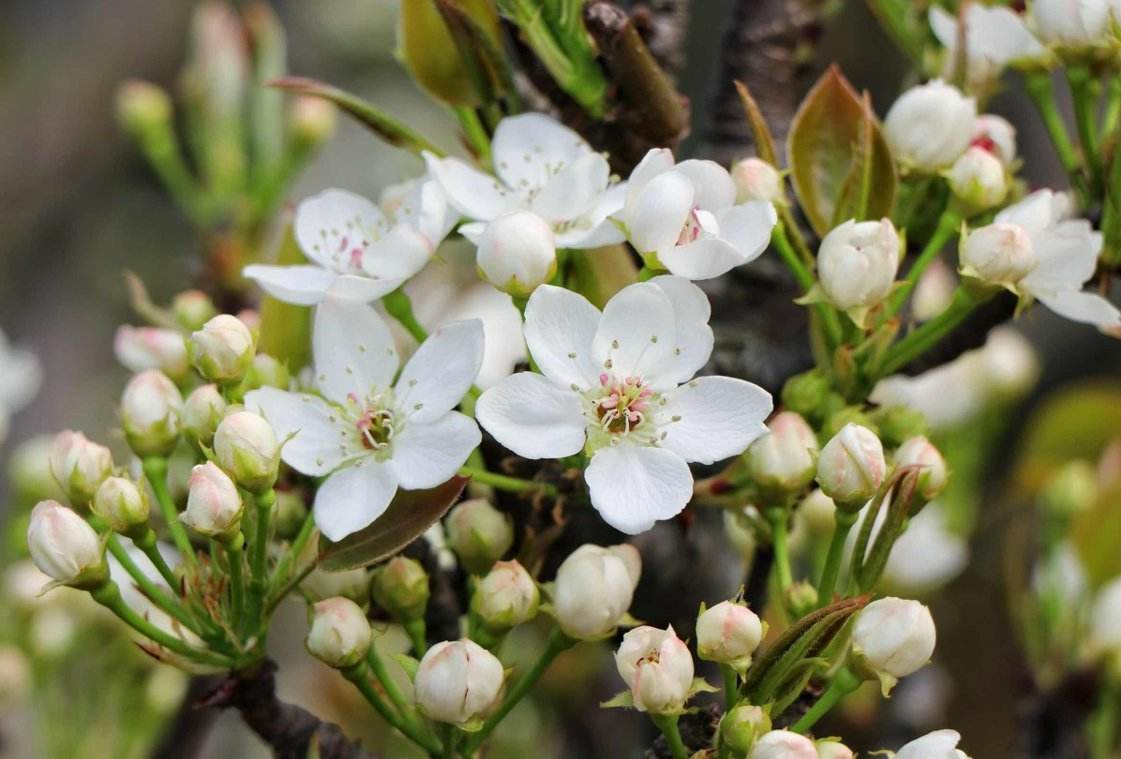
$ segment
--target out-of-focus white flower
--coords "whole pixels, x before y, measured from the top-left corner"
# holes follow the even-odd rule
[[[773,407],[769,393],[746,381],[723,377],[691,378],[707,360],[713,346],[707,297],[695,285],[679,277],[664,276],[626,287],[610,299],[602,313],[578,293],[548,285],[538,288],[527,302],[525,331],[527,344],[542,374],[527,372],[512,375],[482,394],[477,406],[478,422],[506,447],[525,458],[563,458],[584,450],[592,456],[585,474],[593,505],[608,524],[633,535],[681,512],[691,497],[694,483],[687,462],[711,463],[739,454],[766,430],[763,423]]]
[[[858,613],[852,634],[853,651],[860,667],[870,670],[880,681],[885,696],[889,693],[899,679],[913,673],[927,664],[935,648],[936,630],[929,609],[918,601],[889,597],[874,601]]]
[[[736,202],[741,204],[752,201],[763,201],[780,204],[785,203],[785,190],[782,174],[771,164],[757,157],[751,157],[734,163],[731,173],[736,189]]]
[[[849,220],[830,231],[821,242],[818,254],[818,267],[821,288],[829,302],[848,313],[858,325],[862,325],[868,310],[881,302],[890,292],[898,270],[901,251],[900,239],[890,219],[858,222]]]
[[[168,456],[179,439],[182,396],[174,383],[160,371],[152,369],[141,372],[133,376],[124,389],[120,404],[120,417],[129,445],[138,456]]]
[[[28,404],[38,391],[43,377],[39,361],[32,353],[11,347],[4,333],[0,330],[0,444],[6,439],[12,415]]]
[[[240,486],[254,493],[260,493],[272,488],[278,475],[280,459],[280,442],[272,425],[259,414],[251,411],[238,411],[224,417],[214,433],[213,446],[216,461]]]
[[[800,734],[787,730],[773,730],[761,736],[755,743],[749,755],[749,759],[818,759],[818,752],[812,740]]]
[[[895,157],[907,165],[924,172],[934,172],[949,166],[969,147],[976,113],[974,98],[964,96],[958,89],[940,80],[933,81],[911,88],[901,95],[890,108],[884,123],[885,135]]]
[[[944,510],[939,502],[935,501],[930,503],[918,514],[910,520],[907,528],[894,543],[883,573],[883,583],[894,592],[917,594],[929,592],[943,586],[958,576],[969,561],[969,544],[959,535],[952,532],[947,528]]]
[[[882,444],[877,436],[868,428],[849,422],[827,443],[819,455],[816,479],[823,493],[832,499],[838,507],[851,511],[856,510],[874,495],[882,483],[886,474],[886,465]]]
[[[460,725],[468,725],[486,716],[497,706],[504,682],[504,670],[502,664],[494,655],[471,640],[439,642],[427,650],[417,669],[414,684],[416,702],[420,711],[432,720]]]
[[[21,698],[25,693],[31,682],[31,667],[27,657],[18,647],[11,645],[0,645],[0,705],[9,706],[11,702]]]
[[[1008,120],[1000,116],[992,114],[979,114],[974,122],[971,141],[971,145],[988,150],[998,157],[1006,167],[1011,166],[1017,155],[1016,138],[1016,129]]]
[[[895,452],[894,461],[897,467],[913,466],[918,468],[919,472],[917,487],[921,497],[928,501],[940,494],[945,487],[948,476],[946,463],[940,451],[925,436],[915,436],[905,441]]]
[[[989,209],[999,205],[1008,193],[1008,180],[1004,165],[998,156],[982,147],[972,146],[956,160],[948,172],[946,177],[954,196],[972,210],[980,211]]]
[[[971,89],[984,91],[993,87],[1006,65],[1021,60],[1039,57],[1045,53],[1045,49],[1029,30],[1023,16],[1008,8],[987,6],[980,3],[970,3],[960,20],[939,6],[932,6],[929,12],[929,22],[936,37],[945,49],[944,77],[952,77],[958,56],[958,45],[962,31],[960,26],[964,24],[965,44],[966,77]]]
[[[805,524],[810,531],[819,536],[829,536],[835,528],[836,520],[836,504],[819,487],[808,494],[798,505],[795,511],[795,520]]]
[[[27,543],[31,557],[37,568],[51,578],[55,583],[90,590],[101,586],[108,579],[108,570],[103,556],[104,548],[98,535],[84,519],[72,510],[54,501],[42,501],[33,508],[27,532]]]
[[[343,190],[329,189],[300,203],[295,215],[294,234],[309,263],[292,266],[253,264],[244,269],[243,275],[254,280],[269,294],[283,301],[300,305],[316,305],[329,294],[343,298],[370,301],[389,293],[423,268],[448,231],[447,200],[436,181],[419,182],[406,200],[397,203],[392,213],[387,214],[365,198]]]
[[[305,643],[307,651],[330,667],[342,669],[351,667],[364,660],[371,644],[372,634],[371,627],[362,609],[353,601],[344,597],[332,597],[314,604],[312,622]]]
[[[219,314],[206,322],[202,328],[192,333],[189,342],[189,351],[193,363],[201,375],[208,380],[223,383],[236,383],[245,375],[255,355],[255,340],[248,326],[237,317],[227,314]]]
[[[920,277],[913,291],[911,299],[911,315],[919,322],[926,321],[942,313],[951,303],[957,284],[956,276],[950,266],[940,259],[936,259]]]
[[[1094,601],[1091,614],[1089,644],[1096,652],[1110,654],[1121,663],[1121,577],[1100,588]]]
[[[694,665],[691,653],[685,643],[677,637],[671,626],[664,630],[648,626],[639,626],[626,633],[614,657],[618,671],[630,690],[635,708],[640,711],[655,714],[679,713],[683,709],[693,682]]]
[[[80,432],[65,430],[55,436],[50,453],[50,472],[67,497],[76,507],[85,508],[103,481],[113,473],[112,455],[108,448],[89,440]]]
[[[1076,608],[1085,600],[1089,586],[1089,579],[1076,549],[1068,540],[1061,544],[1033,568],[1032,589],[1037,595],[1061,598],[1072,608]]]
[[[1104,330],[1121,328],[1121,311],[1102,296],[1082,289],[1084,283],[1093,276],[1102,247],[1102,236],[1084,219],[1069,219],[1070,204],[1066,196],[1041,189],[995,216],[994,224],[972,232],[962,247],[963,272],[993,284],[1004,286],[1023,297],[1035,298],[1059,315],[1075,321],[1092,324]]]
[[[438,329],[417,350],[393,382],[400,362],[387,326],[368,305],[345,299],[327,298],[316,311],[313,340],[316,385],[322,396],[264,388],[247,393],[245,405],[266,417],[284,443],[281,458],[299,472],[318,477],[329,475],[317,491],[314,507],[315,522],[327,539],[336,541],[370,524],[385,511],[397,490],[432,488],[453,476],[482,438],[474,421],[454,410],[477,376],[483,353],[483,330],[479,320],[452,323]]]
[[[698,615],[696,626],[698,656],[702,659],[731,665],[744,672],[751,662],[751,656],[759,645],[765,632],[763,624],[757,615],[744,605],[725,600]]]
[[[622,226],[630,242],[654,268],[667,269],[673,274],[696,280],[713,278],[757,258],[768,245],[778,215],[770,201],[758,200],[736,204],[737,187],[728,171],[713,161],[691,159],[675,164],[672,152],[667,149],[652,149],[636,167],[628,180],[626,202],[615,218]]]
[[[516,297],[527,297],[536,287],[549,281],[557,269],[556,248],[552,229],[546,221],[532,212],[517,210],[506,213],[487,223],[478,241],[477,266],[484,278],[495,287]]]
[[[967,755],[956,747],[962,738],[957,731],[946,729],[929,733],[906,744],[894,754],[894,759],[970,759]]]
[[[182,333],[176,330],[156,327],[137,327],[122,325],[116,331],[113,345],[116,358],[126,368],[134,373],[150,369],[158,369],[173,379],[180,380],[185,376],[190,368],[185,341]]]
[[[784,411],[777,414],[770,420],[768,433],[751,444],[744,455],[751,480],[761,487],[787,493],[796,493],[806,486],[814,477],[818,444],[814,432],[799,414],[789,411]]]
[[[563,632],[570,637],[578,639],[599,639],[612,634],[629,608],[640,576],[641,560],[637,550],[632,546],[624,544],[606,548],[585,543],[564,560],[558,569],[553,592],[554,613]]]
[[[1116,0],[1035,0],[1031,5],[1031,15],[1035,28],[1042,40],[1048,43],[1080,47],[1106,42],[1111,20],[1121,21],[1121,2]]]
[[[244,504],[236,485],[224,471],[211,461],[193,467],[188,483],[188,496],[186,508],[179,518],[182,522],[201,535],[225,541],[232,540],[239,530]]]
[[[609,163],[575,132],[548,116],[537,112],[504,118],[497,126],[491,144],[495,176],[480,171],[459,158],[439,158],[425,153],[428,169],[442,187],[450,204],[471,222],[460,226],[460,233],[477,242],[486,223],[514,210],[527,210],[544,219],[552,228],[559,248],[594,248],[623,241],[622,233],[607,219],[622,206],[625,184],[611,183]]]

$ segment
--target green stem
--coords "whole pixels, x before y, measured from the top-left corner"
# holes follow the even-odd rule
[[[780,257],[790,270],[804,293],[808,293],[815,284],[816,280],[812,271],[802,260],[797,252],[791,244],[786,225],[780,222],[773,228],[771,241]],[[813,305],[825,334],[828,350],[831,352],[843,342],[842,326],[836,313],[827,303],[813,303]]]
[[[417,726],[413,709],[387,670],[383,661],[377,652],[375,644],[371,643],[367,656],[367,662],[376,678],[394,705],[405,720]]]
[[[242,547],[243,541],[239,535],[237,539],[224,547],[229,568],[231,595],[233,614],[232,626],[236,629],[241,629],[241,623],[244,622],[243,616],[245,605],[245,599],[243,557]]]
[[[197,662],[223,668],[231,668],[232,662],[226,658],[205,650],[193,648],[178,638],[159,628],[140,615],[125,603],[116,584],[110,581],[90,593],[94,600],[108,609],[139,633],[167,650]]]
[[[274,489],[270,489],[254,496],[257,517],[252,546],[251,572],[248,593],[247,631],[252,635],[257,635],[261,630],[263,611],[269,582],[267,562],[270,514],[276,498]]]
[[[434,756],[442,755],[442,747],[433,737],[421,731],[401,718],[381,697],[374,688],[369,679],[369,667],[365,662],[361,662],[355,666],[342,671],[344,677],[354,684],[366,699],[382,717],[385,721],[411,740]]]
[[[946,244],[960,230],[961,218],[957,212],[947,207],[939,218],[937,226],[929,241],[915,260],[903,282],[891,299],[887,311],[887,317],[895,315],[901,308],[925,271],[936,259]]]
[[[652,268],[644,264],[637,274],[637,282],[643,282],[648,281],[653,278],[668,273],[665,271]]]
[[[160,609],[192,631],[204,638],[206,634],[198,623],[178,601],[178,600],[156,584],[133,560],[116,535],[111,535],[108,540],[107,549],[130,576],[142,593],[151,600]],[[173,593],[176,585],[171,586]]]
[[[1118,124],[1121,123],[1121,77],[1114,76],[1109,79],[1107,93],[1107,101],[1102,120],[1102,125],[1099,133],[1103,135],[1112,135],[1117,129]]]
[[[1067,69],[1068,82],[1071,89],[1076,126],[1081,146],[1081,151],[1084,162],[1090,168],[1093,188],[1096,193],[1102,186],[1103,172],[1098,145],[1097,122],[1098,93],[1097,83],[1090,70],[1083,66],[1075,66]]]
[[[789,206],[784,204],[778,204],[776,207],[780,222],[785,231],[787,238],[791,242],[801,261],[811,269],[816,265],[816,259],[792,213]]]
[[[499,490],[518,493],[538,491],[550,496],[555,496],[557,492],[555,486],[547,483],[540,483],[490,472],[484,469],[473,467],[465,466],[460,468],[458,473],[462,476],[469,477],[477,482],[491,486]]]
[[[795,732],[806,733],[843,698],[857,689],[862,681],[846,668],[842,667],[836,674],[825,692],[811,708],[790,729]]]
[[[1085,207],[1089,200],[1089,192],[1078,156],[1071,142],[1066,125],[1055,103],[1055,95],[1050,72],[1040,72],[1025,75],[1026,90],[1040,114],[1062,165],[1068,174],[1072,185],[1078,193],[1081,204]]]
[[[819,606],[824,606],[830,604],[839,574],[841,564],[844,554],[845,542],[850,531],[858,516],[858,512],[839,509],[835,510],[835,525],[827,556],[818,587]]]
[[[292,567],[304,550],[315,529],[314,516],[313,512],[309,511],[302,524],[300,530],[279,562],[272,575],[269,585],[273,593],[287,580]]]
[[[772,542],[774,557],[774,567],[780,588],[784,595],[793,583],[788,546],[788,513],[785,508],[777,507],[770,507],[765,510],[765,516],[772,529]]]
[[[455,106],[453,110],[460,124],[467,142],[477,157],[480,165],[488,168],[491,164],[491,147],[490,138],[476,110],[468,106]]]
[[[145,555],[163,578],[170,588],[175,589],[180,582],[158,549],[156,533],[150,527],[146,527],[145,531],[137,537],[133,538],[133,542]]]
[[[664,735],[673,759],[689,759],[689,754],[682,740],[678,726],[679,715],[659,715],[651,714],[651,719]]]
[[[197,558],[185,528],[179,520],[179,514],[171,498],[166,482],[168,466],[166,457],[151,456],[143,459],[142,467],[155,495],[162,514],[172,538],[182,556],[184,562],[193,568],[197,567]]]
[[[415,316],[410,297],[400,288],[383,297],[382,302],[388,313],[401,324],[418,343],[422,343],[428,338],[428,333]]]
[[[426,623],[423,618],[406,621],[403,625],[413,647],[415,656],[419,659],[423,657],[427,650],[427,636]]]
[[[736,671],[729,665],[725,664],[721,664],[720,669],[722,673],[725,693],[725,712],[732,710],[738,701],[739,695],[739,677]]]
[[[1121,722],[1121,684],[1111,679],[1108,673],[1099,691],[1099,700],[1088,726],[1090,733],[1092,759],[1110,759],[1116,756],[1113,752],[1117,741],[1119,722]]]
[[[545,648],[535,663],[508,692],[498,710],[486,719],[481,729],[470,737],[464,747],[464,754],[469,757],[485,740],[493,730],[528,692],[560,653],[574,645],[574,641],[563,634],[559,628],[554,628],[549,637]]]
[[[963,287],[959,285],[949,306],[940,314],[917,328],[889,349],[878,375],[885,376],[894,373],[922,355],[958,326],[987,297],[979,298]]]
[[[136,136],[139,144],[150,165],[182,212],[198,227],[206,227],[210,217],[206,195],[199,183],[189,170],[183,156],[181,147],[170,121],[161,120],[137,131]]]

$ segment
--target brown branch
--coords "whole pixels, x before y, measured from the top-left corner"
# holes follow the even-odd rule
[[[276,664],[271,660],[264,660],[253,670],[227,677],[205,698],[198,703],[198,707],[236,708],[248,726],[269,745],[278,759],[305,759],[309,756],[317,756],[321,759],[378,759],[378,755],[366,750],[358,743],[347,738],[338,726],[321,720],[301,707],[281,701],[276,696],[275,676]]]
[[[688,29],[690,0],[646,0],[634,5],[632,15],[636,26],[659,65],[671,76],[679,75],[685,63],[684,47]]]
[[[220,710],[210,707],[200,707],[199,702],[215,690],[221,681],[220,676],[208,676],[192,676],[182,702],[174,717],[150,755],[151,759],[191,759],[200,753]]]

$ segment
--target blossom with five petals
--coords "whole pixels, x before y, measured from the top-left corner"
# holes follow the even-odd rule
[[[393,382],[400,362],[388,327],[371,307],[349,299],[329,297],[317,308],[313,334],[315,384],[321,395],[289,392],[267,386],[246,394],[246,406],[266,417],[284,443],[281,458],[296,471],[326,479],[317,491],[313,510],[316,524],[328,539],[336,541],[369,525],[384,512],[399,487],[409,490],[431,488],[450,479],[481,440],[475,421],[453,409],[471,386],[479,370],[483,353],[483,328],[478,319],[447,324],[434,332],[416,351]]]
[[[585,473],[593,505],[608,523],[626,533],[637,534],[680,512],[692,497],[693,481],[687,462],[711,463],[740,454],[767,429],[763,423],[772,409],[771,395],[751,382],[725,377],[692,377],[708,361],[713,345],[709,303],[699,288],[681,277],[663,276],[625,287],[609,301],[602,313],[579,294],[553,286],[540,286],[527,301],[525,333],[528,348],[541,373],[525,372],[509,376],[483,394],[476,408],[479,423],[509,450],[528,459],[559,458],[585,451],[592,457]]]

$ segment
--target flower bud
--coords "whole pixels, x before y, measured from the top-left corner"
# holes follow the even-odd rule
[[[754,201],[767,201],[772,203],[781,204],[785,202],[784,182],[781,174],[773,165],[757,157],[753,157],[737,161],[730,172],[736,187],[736,204]]]
[[[875,494],[884,480],[886,467],[882,445],[876,435],[868,428],[851,423],[844,426],[824,447],[819,458],[816,478],[823,492],[833,500],[838,508],[848,511],[856,511]]]
[[[204,464],[194,466],[188,479],[188,497],[185,511],[180,516],[180,520],[201,535],[225,542],[232,541],[239,532],[244,504],[235,484],[225,472],[211,461]]]
[[[111,452],[106,447],[88,440],[82,433],[69,430],[65,430],[55,437],[50,451],[50,470],[56,481],[72,504],[80,508],[85,508],[93,497],[101,483],[112,474],[113,465]]]
[[[504,670],[502,664],[494,655],[471,640],[440,642],[428,649],[418,666],[414,682],[415,697],[418,709],[429,719],[463,726],[475,723],[490,713],[498,704],[504,681]]]
[[[333,104],[321,98],[306,96],[299,96],[294,99],[290,109],[290,128],[294,140],[306,149],[315,147],[331,139],[336,130],[337,120],[337,110]]]
[[[674,632],[672,625],[665,630],[643,625],[626,632],[614,657],[620,675],[631,691],[635,709],[655,714],[681,713],[690,693],[694,675],[694,663],[688,647]]]
[[[812,740],[802,735],[786,730],[773,730],[761,736],[755,743],[749,755],[749,759],[817,759],[817,751]]]
[[[297,490],[285,490],[276,492],[275,510],[272,521],[276,537],[282,540],[292,540],[297,536],[308,515],[308,509],[304,494]]]
[[[168,456],[179,439],[182,396],[172,381],[159,370],[148,370],[133,376],[126,386],[121,399],[120,416],[127,441],[134,452],[140,457],[153,456]]]
[[[117,329],[114,340],[114,352],[117,359],[123,366],[133,372],[139,372],[156,368],[175,380],[184,379],[190,368],[185,341],[182,334],[175,330],[152,327],[137,327],[123,325]]]
[[[362,609],[350,599],[334,596],[314,604],[312,622],[305,644],[309,653],[329,666],[339,669],[353,667],[364,660],[371,645],[372,634],[371,627]]]
[[[328,571],[317,566],[300,585],[301,590],[315,602],[337,596],[345,597],[360,605],[368,605],[370,594],[370,572],[362,567],[341,571]]]
[[[757,615],[744,605],[727,601],[723,601],[704,611],[698,616],[696,627],[696,642],[698,655],[701,659],[730,665],[742,672],[749,666],[752,654],[759,645],[765,632],[763,624]]]
[[[782,404],[789,410],[809,419],[820,419],[819,413],[825,403],[831,391],[829,381],[819,369],[814,369],[791,377],[782,388],[781,395]]]
[[[912,437],[927,435],[928,425],[925,416],[921,411],[902,405],[887,405],[879,407],[874,413],[875,425],[884,446],[891,448],[897,448]]]
[[[214,434],[214,450],[218,463],[242,487],[254,493],[262,493],[272,487],[278,475],[279,465],[279,444],[272,426],[260,415],[247,411],[239,411],[224,417]]]
[[[840,742],[834,739],[818,740],[815,745],[818,759],[854,759],[855,755],[852,750]]]
[[[924,436],[916,436],[903,443],[895,453],[895,463],[897,467],[913,466],[920,468],[917,484],[918,491],[924,500],[929,501],[941,494],[947,483],[948,475],[945,460],[937,448]]]
[[[888,695],[898,679],[917,671],[929,661],[935,647],[936,631],[929,609],[918,601],[887,597],[872,602],[857,615],[852,634],[853,652],[861,669],[880,680],[884,696]]]
[[[920,171],[933,172],[951,165],[967,148],[972,138],[976,107],[974,99],[965,96],[956,88],[940,80],[936,80],[911,88],[898,98],[889,110],[884,123],[885,136],[895,158]]]
[[[588,640],[602,638],[612,634],[630,606],[641,569],[641,560],[636,549],[627,544],[605,548],[585,543],[564,560],[557,571],[553,597],[555,613],[562,631],[571,638]]]
[[[813,534],[826,537],[831,536],[836,524],[836,507],[833,501],[819,489],[815,488],[800,501],[795,513],[795,518],[801,520]]]
[[[961,271],[963,275],[972,276],[986,283],[1008,287],[1014,286],[1025,276],[1035,269],[1038,264],[1030,238],[1024,229],[1018,225],[998,222],[975,230],[967,235],[960,251]]]
[[[513,528],[509,517],[495,508],[486,499],[478,498],[465,501],[455,507],[449,514],[445,522],[448,546],[453,550],[466,570],[474,574],[483,574],[510,549],[514,539]]]
[[[134,79],[125,82],[118,89],[116,95],[116,110],[119,123],[129,132],[135,135],[147,132],[154,127],[170,124],[172,111],[171,99],[165,90],[152,83]]]
[[[536,582],[518,561],[497,562],[489,573],[477,584],[471,600],[471,610],[482,622],[487,629],[496,632],[503,632],[529,621],[537,614],[540,597]]]
[[[263,387],[272,387],[287,390],[290,382],[290,374],[286,365],[269,355],[261,353],[254,356],[245,376],[244,386],[240,390],[244,392]]]
[[[478,242],[477,266],[482,277],[499,289],[515,297],[527,297],[540,285],[549,281],[555,273],[557,265],[555,243],[552,229],[546,221],[530,211],[512,211],[497,218],[487,224]]]
[[[370,589],[373,601],[401,623],[422,619],[430,596],[429,579],[422,565],[415,560],[402,556],[396,556],[374,573]]]
[[[800,618],[817,607],[819,600],[819,595],[814,585],[810,581],[803,580],[794,582],[783,592],[783,600],[787,609],[791,610],[795,618]]]
[[[740,704],[725,714],[720,723],[720,741],[722,745],[726,745],[738,754],[747,754],[760,736],[770,731],[772,727],[772,722],[765,710],[758,706],[747,704]]]
[[[956,748],[961,739],[960,735],[957,731],[946,729],[931,732],[906,744],[895,753],[894,759],[970,759],[962,750]]]
[[[1034,0],[1030,8],[1036,31],[1043,42],[1078,47],[1082,47],[1105,42],[1110,28],[1111,15],[1121,16],[1121,9],[1114,0],[1080,0],[1074,3],[1067,0]]]
[[[255,341],[249,328],[237,317],[227,314],[219,314],[211,319],[199,330],[193,332],[190,338],[189,347],[192,362],[203,378],[220,383],[234,383],[240,381],[248,369],[255,354]]]
[[[847,221],[830,231],[821,242],[818,255],[818,267],[821,286],[831,303],[842,310],[859,312],[879,304],[890,292],[898,270],[901,246],[900,239],[889,219],[878,221]],[[853,318],[860,323],[862,318]]]
[[[799,414],[785,410],[774,416],[768,424],[769,433],[753,442],[745,453],[748,474],[757,485],[765,490],[786,494],[797,493],[812,481],[815,473],[818,444],[814,432]]]
[[[102,586],[109,578],[108,566],[103,555],[103,545],[98,535],[84,519],[72,510],[54,501],[42,501],[36,505],[32,511],[27,532],[27,541],[32,560],[38,569],[51,578],[55,583],[85,590],[92,590]]]
[[[172,302],[172,312],[178,324],[183,330],[193,332],[200,329],[211,319],[218,315],[217,309],[209,297],[200,290],[187,290],[176,295]]]
[[[198,387],[189,394],[184,402],[181,418],[183,430],[189,437],[198,443],[207,446],[212,444],[215,432],[222,420],[226,411],[227,403],[215,384],[207,384]]]
[[[110,477],[102,482],[93,499],[91,506],[93,512],[107,523],[111,530],[118,533],[132,535],[138,528],[147,527],[150,510],[148,499],[143,490],[130,480],[122,477]]]
[[[1088,638],[1091,651],[1109,656],[1121,664],[1121,578],[1117,578],[1100,589],[1095,598],[1091,612]]]
[[[860,406],[842,404],[834,407],[826,417],[821,430],[821,436],[827,439],[834,437],[848,424],[854,424],[869,429],[878,436],[879,434],[877,426],[872,420],[868,412]]]
[[[970,147],[954,163],[946,175],[950,188],[956,198],[973,211],[987,210],[1000,204],[1008,193],[1008,181],[1004,166],[997,156],[981,147]]]
[[[989,151],[995,155],[1007,167],[1016,159],[1016,131],[1014,126],[1003,117],[991,114],[980,114],[974,121],[971,144]]]

